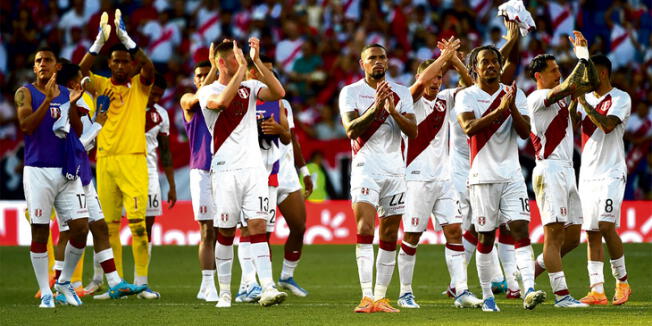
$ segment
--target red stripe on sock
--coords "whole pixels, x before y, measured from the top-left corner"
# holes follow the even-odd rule
[[[384,250],[387,251],[395,251],[397,246],[396,242],[386,241],[379,240],[379,248]]]
[[[78,249],[84,249],[86,245],[86,242],[84,241],[78,241],[71,239],[69,241],[70,245]]]
[[[446,243],[445,247],[451,250],[460,252],[464,252],[464,246],[460,244],[456,244]]]
[[[112,273],[110,272],[116,271],[115,263],[113,258],[111,258],[100,263],[101,266],[105,274]]]
[[[252,244],[255,243],[267,242],[267,237],[265,233],[261,233],[263,234],[250,235],[250,241]]]
[[[523,247],[529,246],[531,243],[530,239],[529,238],[525,238],[525,239],[516,240],[514,244],[516,250],[517,249]]]
[[[619,281],[623,282],[627,280],[627,275],[623,276],[625,277],[619,279]]]
[[[47,252],[47,243],[36,242],[32,241],[31,243],[30,250],[31,252],[36,253],[42,253]]]
[[[478,242],[477,245],[477,251],[481,253],[486,254],[490,253],[493,249],[493,245],[486,245],[482,243]]]
[[[477,245],[477,239],[471,232],[467,231],[463,234],[464,239],[466,239],[466,240],[474,245]]]
[[[373,242],[373,235],[363,235],[357,234],[356,239],[357,237],[357,243],[360,244],[372,244]]]
[[[417,247],[414,248],[409,246],[404,243],[402,243],[401,246],[402,249],[407,255],[412,256],[416,254]]]
[[[234,240],[234,236],[226,236],[218,232],[217,235],[217,242],[222,245],[229,246],[231,246],[232,245]]]
[[[55,270],[55,280],[58,280],[62,272],[62,270],[56,269]]]
[[[510,232],[503,232],[502,229],[499,233],[499,237],[498,239],[499,243],[507,244],[510,245],[514,245],[515,243],[515,241]]]
[[[239,242],[241,243],[246,242],[250,242],[250,237],[248,236],[242,236],[241,235],[240,240]]]
[[[569,290],[568,289],[564,289],[559,291],[554,292],[555,295],[561,296],[565,296],[570,294]]]
[[[284,256],[285,259],[289,261],[297,261],[299,260],[301,256],[301,252],[300,250],[298,251],[286,250]]]

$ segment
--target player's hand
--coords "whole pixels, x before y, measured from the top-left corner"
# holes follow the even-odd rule
[[[387,81],[384,80],[377,84],[376,90],[374,106],[374,108],[383,108],[385,104],[385,101],[388,95],[391,91],[391,90]]]
[[[249,53],[250,57],[254,62],[260,58],[260,42],[258,38],[252,37],[248,40],[250,49]]]
[[[505,25],[507,28],[507,34],[502,36],[506,41],[509,41],[518,39],[519,35],[519,30],[518,23],[514,21],[511,21],[505,20]]]
[[[175,187],[170,187],[169,191],[168,192],[168,198],[167,202],[168,204],[168,208],[172,209],[175,205],[177,200],[176,190]]]
[[[211,42],[209,50],[209,61],[211,65],[211,67],[216,67],[217,65],[217,63],[215,57],[215,46],[213,42]]]
[[[76,103],[79,99],[83,95],[84,91],[81,86],[82,85],[77,85],[77,87],[70,89],[69,94],[69,100],[71,104],[72,104]]]
[[[312,194],[314,187],[311,175],[307,175],[303,177],[304,185],[304,198],[308,198]]]
[[[47,99],[51,100],[58,96],[60,92],[59,88],[56,82],[56,79],[57,73],[55,72],[48,81],[45,86],[45,94]]]
[[[234,39],[233,44],[233,49],[235,57],[237,62],[240,67],[247,67],[247,62],[245,57],[244,56],[242,49],[239,48],[236,41]]]
[[[120,9],[116,9],[114,21],[116,34],[121,43],[129,50],[134,50],[137,46],[135,42],[128,35]]]
[[[390,114],[392,114],[396,113],[396,105],[395,101],[394,96],[387,96],[384,106],[385,110]]]
[[[508,86],[505,88],[505,92],[506,92],[501,99],[500,105],[499,106],[499,110],[504,111],[509,110],[514,102],[515,102],[515,82],[513,82],[512,85]]]
[[[573,36],[569,36],[569,40],[574,47],[586,47],[588,46],[588,42],[580,31],[573,31]],[[574,36],[575,38],[572,37]]]
[[[106,111],[98,111],[100,110],[96,111],[95,122],[101,125],[103,127],[108,118],[108,115]]]
[[[277,135],[281,134],[285,131],[283,127],[274,119],[274,115],[272,113],[271,117],[265,120],[261,123],[261,128],[264,134],[267,135]]]
[[[94,42],[89,49],[89,52],[94,55],[98,54],[103,46],[109,38],[111,33],[111,26],[108,22],[108,12],[103,12],[100,20],[98,33]]]
[[[448,40],[442,40],[438,42],[438,47],[441,51],[441,56],[443,60],[447,61],[454,57],[456,54],[457,49],[460,47],[460,40],[453,37],[452,37]]]

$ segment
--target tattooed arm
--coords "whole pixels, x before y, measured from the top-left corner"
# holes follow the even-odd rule
[[[606,133],[609,133],[615,129],[622,121],[617,117],[613,115],[603,115],[597,112],[594,107],[589,104],[585,98],[583,94],[582,96],[578,97],[578,101],[579,101],[590,120],[599,128]]]

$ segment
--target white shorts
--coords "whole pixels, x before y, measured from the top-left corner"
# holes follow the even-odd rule
[[[29,166],[25,166],[23,172],[23,179],[24,191],[31,224],[49,224],[51,214],[53,207],[56,211],[60,226],[70,220],[89,217],[89,211],[87,205],[87,199],[83,187],[79,178],[73,181],[68,181],[62,174],[62,168],[42,168]]]
[[[199,169],[191,169],[189,173],[190,185],[190,191],[194,216],[195,221],[212,221],[215,216],[215,204],[212,192],[210,171],[207,171]]]
[[[89,224],[104,219],[103,210],[102,212],[100,201],[93,183],[91,179],[89,184],[83,187],[85,195],[87,207],[89,212]],[[70,230],[66,221],[59,223],[59,231],[63,232]]]
[[[583,220],[582,229],[589,231],[599,231],[599,222],[607,222],[614,223],[617,229],[620,225],[620,212],[625,190],[626,178],[624,174],[620,177],[609,177],[597,180],[580,180],[579,188],[583,214]]]
[[[269,197],[268,216],[266,227],[266,232],[270,233],[274,231],[276,221],[277,213],[277,204],[276,199],[277,197],[278,187],[268,186]],[[247,218],[242,214],[240,220],[238,224],[238,228],[243,227],[248,227]]]
[[[297,172],[292,161],[284,158],[287,156],[284,156],[281,160],[280,165],[280,169],[278,175],[278,179],[279,185],[277,193],[277,203],[279,204],[283,202],[290,194],[302,189]]]
[[[406,189],[405,181],[403,176],[383,176],[379,175],[365,176],[358,174],[351,176],[351,191],[352,203],[365,202],[370,204],[377,208],[378,216],[380,217],[400,215],[404,214],[405,208],[405,200],[404,196]]]
[[[554,223],[564,223],[564,225],[577,225],[582,224],[582,213],[580,200],[575,179],[575,172],[571,164],[566,165],[552,161],[537,161],[537,164],[533,171],[532,181],[537,203],[540,213],[543,225]]]
[[[451,174],[454,187],[456,195],[456,200],[457,212],[462,218],[462,226],[463,230],[469,230],[472,225],[472,220],[471,207],[469,199],[468,176],[468,170],[466,174],[454,173]]]
[[[233,228],[237,226],[242,214],[244,220],[253,219],[267,219],[269,207],[268,182],[268,177],[265,169],[239,169],[241,170],[211,172],[211,177],[216,213],[214,219],[214,226],[221,228]]]
[[[152,170],[148,169],[148,196],[146,212],[146,216],[158,216],[162,215],[162,201],[161,190],[159,181],[158,176],[158,170]]]
[[[421,233],[425,231],[428,224],[429,218],[433,218],[433,225],[436,230],[440,230],[444,225],[462,223],[462,217],[457,211],[455,206],[456,200],[451,181],[407,181],[406,204],[406,212],[403,216],[403,226],[404,232],[410,232]]]
[[[529,205],[529,201],[525,183],[522,179],[517,181],[512,181],[500,183],[474,184],[470,185],[469,194],[472,209],[473,223],[477,232],[489,232],[498,228],[501,224],[510,223],[517,220],[521,220],[530,221]]]

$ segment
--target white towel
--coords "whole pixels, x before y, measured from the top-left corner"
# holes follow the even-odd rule
[[[529,32],[534,31],[536,27],[535,23],[531,15],[527,10],[524,5],[522,0],[509,0],[498,7],[498,16],[502,16],[509,21],[513,21],[517,22],[518,26],[522,36],[526,36]]]
[[[59,107],[60,112],[60,116],[57,120],[53,125],[52,129],[56,136],[60,138],[65,139],[70,130],[69,115],[70,102],[68,101]]]

